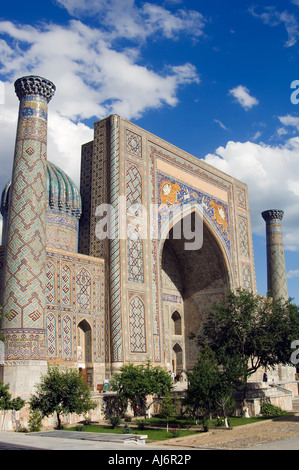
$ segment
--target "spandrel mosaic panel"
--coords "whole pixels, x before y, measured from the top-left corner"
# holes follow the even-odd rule
[[[203,209],[204,216],[208,217],[214,230],[221,238],[228,253],[231,258],[231,241],[229,213],[229,209],[228,204],[189,186],[168,176],[158,172],[157,177],[157,189],[159,209],[158,218],[159,216],[159,226],[161,227],[164,223],[168,221],[175,208],[187,204],[199,204]]]

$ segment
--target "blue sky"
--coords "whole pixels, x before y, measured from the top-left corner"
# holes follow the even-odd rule
[[[92,139],[94,122],[113,113],[117,113],[197,157],[203,159],[248,184],[249,191],[258,293],[265,294],[267,289],[266,268],[265,226],[260,214],[264,210],[275,208],[284,210],[283,229],[289,294],[299,305],[299,221],[299,109],[297,89],[299,44],[299,0],[278,0],[258,2],[243,0],[220,1],[170,0],[145,2],[134,0],[27,0],[2,2],[0,16],[0,187],[4,186],[11,174],[18,104],[13,87],[14,80],[25,74],[37,74],[54,81],[57,91],[49,106],[48,159],[59,165],[79,184],[81,144]]]

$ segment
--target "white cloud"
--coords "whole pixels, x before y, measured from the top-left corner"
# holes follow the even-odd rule
[[[62,168],[74,181],[79,187],[80,177],[79,173],[80,169],[81,145],[93,139],[93,129],[81,123],[74,123],[69,119],[60,115],[51,109],[51,102],[49,108],[48,133],[48,159]],[[1,143],[0,164],[0,186],[1,190],[11,177],[17,123],[18,109],[18,100],[15,94],[13,83],[4,82],[5,94],[5,103],[0,106],[0,139]]]
[[[204,17],[198,11],[192,10],[186,10],[180,9],[173,13],[160,6],[149,3],[144,3],[142,11],[142,15],[146,17],[146,22],[149,26],[148,31],[157,32],[159,31],[163,33],[166,38],[173,38],[182,33],[186,33],[194,37],[202,36],[205,23]]]
[[[71,119],[87,119],[94,116],[101,118],[111,113],[121,113],[126,119],[139,118],[146,109],[158,108],[165,104],[172,106],[177,104],[177,93],[180,86],[200,81],[194,66],[190,64],[183,64],[175,67],[170,66],[159,73],[135,62],[137,55],[132,48],[121,52],[114,49],[104,40],[101,30],[88,27],[79,21],[71,21],[68,27],[53,25],[44,26],[39,29],[25,26],[16,26],[9,22],[0,22],[0,33],[10,36],[10,40],[18,41],[18,47],[11,49],[9,40],[2,41],[2,49],[7,48],[5,61],[0,59],[1,66],[0,73],[5,76],[10,76],[14,79],[29,73],[41,75],[53,81],[57,88],[56,96],[51,103],[51,108],[60,114]]]
[[[287,277],[291,279],[292,278],[294,278],[299,277],[299,270],[291,270],[287,272]]]
[[[277,134],[280,138],[281,137],[285,135],[289,133],[288,132],[285,128],[281,127],[277,129]]]
[[[128,119],[136,119],[146,111],[164,106],[175,106],[178,101],[178,92],[180,87],[193,83],[199,83],[199,78],[195,67],[189,63],[173,66],[169,65],[159,72],[154,71],[144,65],[138,64],[139,48],[131,48],[121,51],[115,50],[100,29],[88,27],[78,20],[73,20],[65,27],[53,24],[39,26],[17,25],[7,21],[0,22],[0,76],[5,77],[5,104],[0,104],[0,135],[1,147],[0,160],[1,164],[0,183],[2,188],[10,176],[13,156],[18,104],[13,85],[14,80],[24,75],[35,74],[45,77],[56,84],[56,92],[49,105],[49,121],[48,158],[73,176],[78,185],[78,172],[80,168],[80,159],[81,145],[92,138],[92,130],[86,125],[79,122],[90,119],[94,122],[114,113],[119,114]],[[75,164],[78,170],[74,171]]]
[[[59,115],[55,112],[49,112],[48,129],[48,160],[54,163],[64,170],[73,180],[79,188],[80,182],[80,174],[81,148],[82,144],[86,143],[93,140],[93,129],[90,128],[82,123],[74,123],[68,119]]]
[[[4,87],[4,103],[0,105],[0,140],[1,144],[0,163],[0,181],[1,187],[9,181],[11,175],[13,159],[14,149],[18,111],[18,100],[15,94],[14,88],[12,84],[8,82],[2,82]]]
[[[134,0],[57,0],[58,4],[67,9],[70,15],[78,18],[82,18],[92,16],[97,18],[99,24],[105,26],[106,35],[112,38],[124,37],[128,39],[134,39],[145,40],[149,37],[157,33],[161,34],[167,38],[174,38],[178,35],[184,33],[196,38],[202,35],[205,24],[205,18],[196,10],[179,9],[173,12],[161,6],[146,2],[140,7],[136,5]],[[179,2],[171,2],[173,5]]]
[[[218,124],[222,129],[227,130],[229,129],[223,124],[221,120],[215,119],[214,118],[214,122]]]
[[[290,115],[285,115],[287,116],[282,116],[278,117],[278,118],[283,125],[286,126],[290,126],[295,127],[299,132],[299,117],[294,116]]]
[[[262,135],[261,131],[257,131],[252,137],[253,142],[254,141],[258,140],[261,136]]]
[[[229,89],[229,94],[233,96],[246,111],[259,103],[258,101],[255,97],[251,96],[249,90],[244,86],[240,85],[236,87],[230,90]]]
[[[275,7],[269,6],[271,7],[264,7],[263,13],[257,13],[255,7],[250,7],[249,11],[253,16],[261,20],[265,24],[274,27],[283,24],[285,27],[288,35],[288,39],[285,44],[287,48],[295,45],[297,41],[299,33],[299,28],[297,20],[295,15],[286,11],[281,12],[277,11]],[[292,0],[294,4],[299,5],[298,0]]]
[[[264,236],[265,229],[264,222],[261,216],[262,211],[270,209],[282,209],[285,213],[283,221],[284,238],[285,248],[289,250],[299,250],[299,242],[298,235],[299,225],[298,221],[299,205],[299,137],[295,137],[286,141],[284,145],[278,146],[272,146],[250,142],[228,142],[225,147],[219,147],[214,154],[206,154],[205,161],[210,164],[246,183],[248,187],[253,233]]]

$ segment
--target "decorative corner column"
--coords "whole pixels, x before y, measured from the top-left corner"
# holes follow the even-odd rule
[[[46,343],[44,317],[46,306],[45,292],[46,240],[47,174],[46,166],[47,152],[47,106],[55,91],[55,86],[49,80],[36,76],[26,76],[15,81],[15,91],[20,101],[10,197],[7,226],[7,241],[5,251],[2,303],[3,320],[2,329],[6,336],[3,380],[14,385],[12,393],[24,396],[32,392],[32,385],[39,379],[41,370],[46,370]],[[27,365],[32,365],[29,372]]]
[[[268,293],[274,298],[281,298],[288,301],[288,293],[287,280],[282,231],[282,220],[285,213],[281,210],[268,210],[263,212],[262,211],[262,216],[266,223],[267,262]]]
[[[123,364],[123,349],[122,326],[121,303],[121,279],[120,256],[119,223],[119,194],[120,196],[119,182],[119,117],[113,114],[110,118],[110,203],[115,212],[115,231],[114,236],[110,241],[110,305],[111,327],[111,353],[112,371],[116,370]]]

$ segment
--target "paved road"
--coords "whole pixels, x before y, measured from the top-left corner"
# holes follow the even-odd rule
[[[248,450],[299,450],[299,438],[289,438],[291,439],[287,439],[257,446],[253,447],[252,447]]]
[[[145,445],[126,442],[127,436],[118,435],[77,432],[63,431],[47,431],[43,432],[26,434],[13,432],[0,432],[0,450],[92,450],[111,451],[111,456],[116,455],[114,451],[131,451],[133,455],[154,451],[152,455],[167,454],[177,455],[181,453],[185,455],[192,454],[197,450],[206,450],[203,448],[197,448],[180,447],[168,445],[163,446]],[[293,438],[248,448],[243,450],[299,450],[299,438]],[[190,464],[191,460],[185,462]]]

